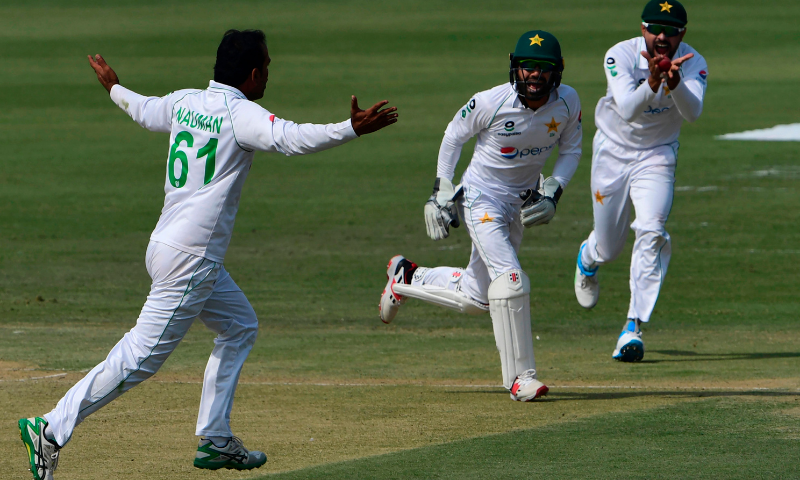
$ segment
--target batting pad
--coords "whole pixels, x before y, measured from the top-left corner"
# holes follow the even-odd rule
[[[490,310],[497,347],[500,354],[504,387],[510,389],[517,376],[526,370],[535,368],[534,351],[533,352],[530,313],[530,284],[528,276],[521,270],[513,270],[502,274],[491,283],[488,292]]]
[[[396,284],[392,287],[392,291],[399,295],[417,299],[463,313],[474,315],[482,314],[486,312],[485,306],[467,297],[463,294],[457,291],[439,287],[424,285],[420,287],[411,285],[401,284]]]

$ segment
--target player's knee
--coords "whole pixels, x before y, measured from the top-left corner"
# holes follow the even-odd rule
[[[489,287],[488,296],[490,301],[495,300],[514,298],[525,295],[530,294],[530,282],[526,273],[520,269],[515,269],[504,272],[493,280]]]
[[[242,344],[254,344],[258,331],[258,322],[254,312],[252,316],[248,316],[243,318],[238,318],[234,320],[229,328],[221,336],[228,340],[233,340]]]
[[[654,223],[649,225],[645,225],[636,229],[637,242],[645,246],[660,247],[669,241],[669,236],[663,225]]]

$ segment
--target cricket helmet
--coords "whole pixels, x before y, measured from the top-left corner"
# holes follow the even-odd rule
[[[643,10],[642,17],[643,22],[677,27],[682,28],[688,23],[687,13],[683,5],[678,0],[650,0],[645,6]]]
[[[561,52],[561,47],[555,36],[542,30],[532,30],[522,35],[517,42],[514,52],[510,54],[510,62],[509,77],[511,85],[519,95],[529,100],[539,100],[550,94],[552,90],[558,87],[561,83],[564,66],[564,62]],[[545,88],[539,93],[532,95],[527,92],[526,84],[517,73],[520,68],[520,63],[526,60],[538,60],[548,62],[554,65],[552,72]]]

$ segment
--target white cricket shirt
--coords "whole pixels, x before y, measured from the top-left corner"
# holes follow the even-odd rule
[[[645,38],[637,37],[619,43],[610,49],[604,57],[604,68],[608,84],[607,95],[599,100],[595,114],[595,124],[612,142],[635,149],[646,149],[677,142],[683,120],[692,122],[699,118],[702,111],[708,69],[706,61],[699,53],[686,43],[680,44],[673,58],[678,58],[692,52],[695,56],[683,63],[680,72],[681,78],[678,87],[671,92],[663,81],[657,92],[653,92],[647,81],[650,75],[647,61],[640,53],[646,50]]]
[[[349,120],[329,125],[297,124],[277,117],[257,104],[246,99],[245,95],[235,88],[211,80],[208,90],[189,89],[177,91],[162,97],[144,97],[119,85],[113,87],[110,94],[113,101],[141,126],[152,131],[170,133],[170,146],[167,160],[164,207],[151,239],[188,253],[222,263],[230,241],[242,189],[256,150],[294,155],[312,153],[340,145],[357,137]]]
[[[521,204],[520,193],[534,187],[546,161],[558,145],[559,155],[553,170],[553,175],[564,188],[575,172],[580,158],[582,134],[580,102],[576,90],[563,84],[551,94],[547,103],[534,111],[524,106],[509,82],[491,89],[478,93],[457,113],[447,128],[439,151],[437,176],[452,179],[463,145],[471,138],[477,135],[476,146],[470,163],[462,178],[462,182],[476,187],[484,193],[513,204]]]

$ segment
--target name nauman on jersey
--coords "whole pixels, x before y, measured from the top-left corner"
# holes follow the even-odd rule
[[[223,117],[218,117],[203,115],[192,111],[187,108],[179,108],[176,115],[177,123],[189,126],[189,127],[204,131],[220,133]]]

